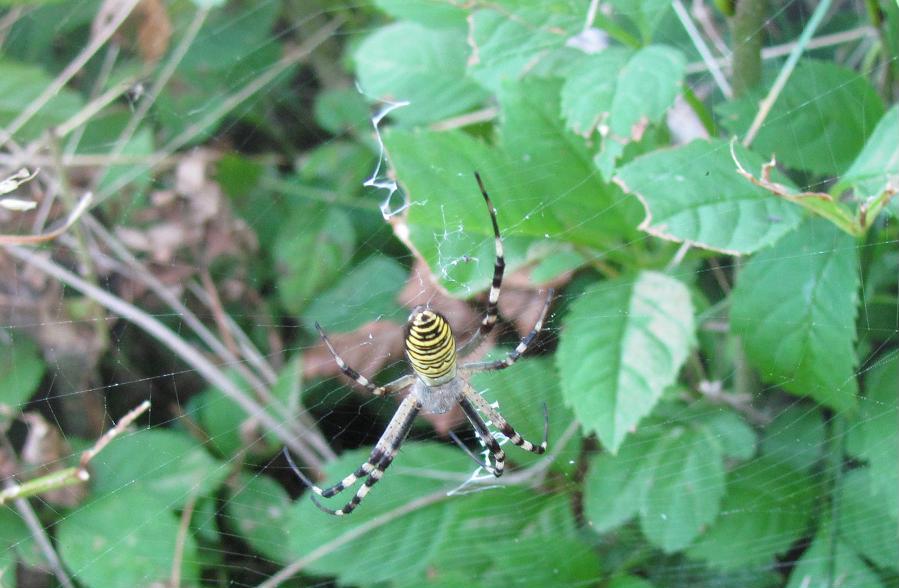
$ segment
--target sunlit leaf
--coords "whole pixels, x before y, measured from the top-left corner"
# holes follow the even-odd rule
[[[644,205],[646,216],[640,228],[653,235],[676,241],[686,241],[701,247],[734,254],[750,253],[774,242],[800,224],[801,215],[799,207],[776,196],[738,176],[728,143],[718,140],[697,140],[685,146],[655,151],[638,158],[619,169],[616,179],[626,191],[633,193]],[[735,145],[737,155],[746,169],[759,169],[763,162],[760,157]]]
[[[693,309],[687,289],[681,282],[659,273],[644,272],[635,277],[599,283],[574,302],[565,319],[556,361],[562,376],[562,389],[566,403],[571,406],[585,430],[596,432],[603,445],[614,453],[625,437],[654,406],[667,386],[673,383],[694,341]]]
[[[855,189],[858,197],[863,198],[877,195],[884,189],[890,179],[899,176],[899,143],[896,139],[899,134],[899,105],[895,105],[884,114],[867,140],[864,146],[847,171],[839,180],[838,187],[851,187]]]
[[[542,60],[546,59],[555,51],[563,47],[570,35],[574,34],[582,24],[581,10],[572,10],[570,5],[544,3],[544,6],[518,7],[513,15],[506,10],[478,9],[471,17],[469,37],[472,45],[469,67],[470,75],[487,88],[496,92],[504,82],[519,79]]]
[[[460,27],[431,29],[412,22],[402,21],[378,29],[364,40],[355,51],[354,58],[360,85],[366,95],[379,100],[411,102],[408,106],[394,110],[391,117],[408,124],[418,124],[437,121],[464,112],[483,101],[487,96],[483,89],[464,75],[468,51],[465,28]]]

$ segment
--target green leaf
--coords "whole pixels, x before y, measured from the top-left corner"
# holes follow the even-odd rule
[[[624,16],[635,24],[639,30],[643,39],[647,40],[651,39],[653,33],[670,9],[671,3],[667,0],[611,0],[609,3],[616,14]]]
[[[60,554],[73,578],[87,586],[98,588],[129,588],[167,583],[172,573],[172,558],[178,549],[179,525],[177,516],[170,510],[173,505],[147,488],[119,487],[115,493],[100,497],[74,511],[58,523],[58,542]],[[183,537],[181,577],[185,585],[194,586],[198,580],[199,572],[196,562],[196,542],[189,533]]]
[[[878,495],[874,493],[871,478],[872,472],[870,468],[862,468],[845,473],[838,493],[840,520],[839,535],[861,555],[881,567],[899,571],[899,521],[894,513],[888,512],[888,507]]]
[[[282,486],[266,476],[260,475],[242,475],[233,485],[226,506],[229,517],[229,526],[233,528],[258,552],[273,561],[282,562],[288,559],[284,546],[288,543],[290,528],[283,523],[291,508],[291,502]]]
[[[862,198],[878,195],[884,190],[890,178],[899,175],[899,142],[895,141],[899,133],[899,105],[894,105],[880,120],[851,166],[840,179],[836,188],[837,192],[849,187],[854,188],[857,197]]]
[[[403,322],[406,313],[397,302],[397,296],[405,284],[408,271],[392,258],[381,255],[373,255],[355,267],[348,273],[332,288],[320,294],[304,311],[303,315],[310,324],[316,320],[329,331],[338,332],[349,332],[368,322],[384,317],[393,319]]]
[[[766,569],[772,565],[775,555],[785,553],[795,541],[805,534],[812,512],[816,496],[810,479],[792,468],[767,458],[761,458],[739,467],[729,474],[726,493],[718,517],[709,530],[687,551],[690,557],[705,560],[708,564],[717,568],[733,570],[744,569]]]
[[[305,495],[300,498],[288,515],[287,526],[291,531],[286,546],[291,559],[309,554],[325,545],[342,540],[333,550],[312,561],[306,569],[312,574],[336,576],[342,584],[370,585],[407,576],[420,576],[445,545],[444,540],[456,517],[456,508],[470,497],[449,497],[445,493],[465,479],[473,467],[469,459],[459,449],[431,444],[406,442],[392,466],[351,516],[339,518],[320,512]],[[369,450],[356,450],[344,454],[326,467],[327,483],[334,483],[353,471],[368,458]],[[379,516],[432,494],[435,502],[404,515],[395,517],[348,541],[344,536]],[[326,501],[333,508],[338,508],[351,498],[355,488]],[[446,481],[446,475],[458,474],[458,482]],[[442,476],[434,477],[424,474],[438,471]]]
[[[603,151],[613,148],[616,155],[620,155],[624,145],[641,137],[648,123],[658,123],[672,105],[680,90],[686,61],[681,51],[661,45],[651,45],[634,53],[623,49],[614,48],[583,58],[569,73],[562,89],[562,112],[570,129],[585,136],[590,136],[598,124],[603,123]],[[601,168],[605,177],[611,177],[612,167]],[[600,156],[602,160],[614,164],[615,156]]]
[[[410,101],[409,105],[393,111],[391,115],[395,120],[411,125],[434,122],[465,112],[483,101],[488,96],[481,87],[465,75],[468,52],[465,29],[461,27],[431,29],[409,21],[393,23],[377,30],[366,38],[354,53],[357,77],[364,93],[374,99],[394,101]]]
[[[314,110],[316,123],[329,132],[336,135],[340,135],[349,131],[366,131],[370,128],[371,113],[363,95],[357,89],[328,89],[317,95]]]
[[[561,91],[561,108],[568,127],[576,133],[589,137],[601,121],[612,116],[611,112],[618,87],[618,78],[622,69],[634,55],[632,51],[619,47],[611,47],[604,51],[582,57],[568,73]]]
[[[812,544],[804,553],[790,575],[787,588],[830,588],[837,585],[855,588],[884,588],[878,576],[870,569],[852,547],[844,541],[837,539],[835,547],[832,543],[830,522],[826,522],[818,531]]]
[[[801,214],[798,207],[739,177],[727,143],[720,140],[696,140],[685,146],[655,151],[640,157],[620,168],[615,179],[624,189],[639,197],[647,215],[639,228],[655,236],[679,242],[686,241],[694,245],[735,255],[752,252],[773,243],[800,224]],[[734,144],[737,156],[746,169],[759,169],[763,163],[762,158]]]
[[[857,248],[854,240],[824,220],[810,217],[798,230],[782,239],[773,247],[757,254],[742,269],[732,296],[730,319],[732,332],[741,337],[747,354],[765,380],[775,383],[794,394],[810,396],[822,403],[839,410],[854,406],[857,387],[855,375],[856,358],[854,349],[858,280]]]
[[[722,449],[723,454],[733,459],[742,460],[750,459],[755,453],[757,443],[756,434],[752,427],[739,415],[731,410],[716,408],[710,413],[705,414],[700,417],[702,422],[716,438]]]
[[[707,429],[676,427],[659,439],[655,465],[650,474],[649,487],[643,499],[640,514],[641,529],[650,542],[668,553],[684,549],[697,537],[702,529],[716,518],[725,489],[725,475],[720,446],[717,441]]]
[[[29,340],[18,337],[13,345],[0,345],[0,405],[4,405],[9,408],[12,414],[18,413],[25,404],[37,390],[45,371],[45,365],[37,347]]]
[[[559,451],[558,440],[575,418],[572,412],[562,404],[558,373],[550,358],[537,357],[522,359],[509,369],[475,375],[470,382],[491,402],[498,401],[501,412],[523,437],[536,443],[540,442],[543,431],[543,402],[549,409],[549,428],[548,447],[554,451]],[[571,472],[580,450],[580,438],[575,434],[558,456],[553,465],[555,469]],[[507,446],[507,455],[511,461],[525,466],[547,458]]]
[[[26,109],[31,106],[53,81],[52,77],[45,73],[43,69],[29,64],[19,63],[10,59],[0,59],[0,127],[5,128]],[[78,112],[83,107],[83,101],[79,95],[67,89],[60,89],[12,138],[20,143],[26,143],[38,138],[45,131],[56,125],[63,123]]]
[[[644,272],[635,277],[599,283],[572,304],[565,321],[556,358],[562,378],[562,389],[566,404],[572,407],[584,430],[596,432],[604,447],[615,453],[625,437],[655,405],[665,388],[673,383],[694,341],[693,307],[688,290],[681,282],[659,273]]]
[[[788,408],[776,416],[772,422],[765,427],[762,443],[762,452],[768,459],[780,462],[799,470],[806,470],[814,466],[821,458],[825,440],[824,421],[819,407],[800,404]]]
[[[389,130],[383,135],[391,161],[411,203],[405,216],[407,232],[396,230],[427,261],[433,273],[450,293],[466,295],[489,286],[492,274],[494,250],[490,220],[472,173],[479,170],[494,203],[505,246],[507,269],[510,273],[524,262],[548,258],[555,248],[569,243],[600,248],[620,247],[621,241],[638,235],[632,228],[639,217],[639,204],[630,201],[615,187],[598,181],[583,140],[566,131],[558,115],[557,83],[538,81],[525,87],[509,86],[504,91],[503,142],[509,149],[492,147],[462,132],[412,132]],[[539,167],[528,162],[540,161]]]
[[[513,586],[525,588],[544,588],[551,586],[589,585],[594,583],[600,574],[598,555],[587,545],[577,540],[550,535],[527,536],[498,544],[493,566],[482,576],[484,584],[491,586]]]
[[[818,174],[838,175],[845,171],[860,152],[870,132],[884,111],[883,104],[876,91],[865,77],[854,71],[829,62],[804,59],[799,62],[777,100],[776,106],[760,129],[753,144],[755,150],[765,155],[776,154],[778,161],[790,167]],[[747,131],[758,110],[759,101],[767,92],[767,88],[760,88],[740,99],[721,103],[717,110],[723,125],[733,134],[741,136]]]
[[[847,433],[847,451],[853,455],[868,461],[871,472],[869,478],[873,491],[887,507],[894,519],[899,519],[899,494],[895,491],[899,486],[899,442],[897,406],[897,382],[899,382],[899,363],[895,354],[879,363],[865,375],[865,396],[860,399],[860,409],[856,419]]]
[[[649,485],[652,479],[652,472],[658,458],[659,447],[657,443],[659,436],[639,431],[624,442],[617,454],[604,453],[593,456],[590,463],[584,486],[584,502],[585,518],[590,528],[599,533],[604,533],[625,523],[638,513]]]
[[[93,491],[98,494],[108,494],[114,497],[126,486],[157,498],[173,509],[182,505],[193,496],[203,496],[213,491],[223,480],[228,473],[228,467],[219,463],[207,454],[205,450],[184,434],[162,429],[148,429],[119,437],[91,462],[93,473]]]
[[[355,249],[355,236],[352,224],[345,212],[333,207],[311,209],[304,207],[299,209],[281,226],[274,248],[274,254],[278,268],[278,295],[284,307],[292,313],[298,313],[307,305],[314,294],[332,282],[345,268]]]
[[[453,512],[451,520],[440,540],[442,545],[433,551],[426,569],[420,571],[411,586],[431,586],[434,580],[455,579],[455,583],[449,582],[447,586],[494,585],[483,582],[484,575],[503,556],[500,552],[527,534],[562,539],[570,538],[575,534],[566,527],[574,527],[567,495],[558,495],[552,499],[521,487],[506,487],[501,492],[483,491],[453,498]],[[560,522],[556,512],[560,512],[566,520]]]
[[[542,3],[535,6],[526,7],[516,6],[514,12],[510,11],[486,9],[479,10],[470,17],[470,36],[473,47],[471,51],[469,72],[481,85],[493,91],[498,91],[504,82],[519,79],[564,46],[569,37],[574,35],[582,25],[582,10],[571,10],[563,5],[557,10],[549,3]]]
[[[431,29],[453,27],[457,28],[466,26],[467,11],[462,7],[448,3],[437,3],[432,0],[375,0],[374,4],[379,8],[397,20],[409,20]]]
[[[258,422],[247,414],[246,410],[216,387],[210,387],[190,400],[191,412],[196,412],[196,418],[208,437],[208,443],[218,454],[228,457],[237,455],[244,450],[252,457],[262,456],[267,457],[280,450],[282,443],[272,432],[260,426]],[[281,402],[282,407],[298,407],[299,387],[302,377],[299,357],[294,357],[284,365],[278,375],[278,379],[269,392]],[[265,405],[265,409],[276,420],[282,423],[285,419],[284,411],[274,403]],[[250,389],[249,385],[236,371],[229,371],[227,375],[235,385],[242,389]],[[253,425],[248,431],[244,427],[248,424]],[[294,413],[287,408],[289,415]]]
[[[11,506],[0,506],[0,588],[14,588],[16,584],[16,565],[17,559],[22,559],[28,565],[40,566],[44,564],[46,560],[42,552],[34,541],[28,528],[19,513],[13,510]]]
[[[179,63],[171,82],[167,84],[155,104],[155,117],[162,129],[162,141],[170,140],[193,125],[203,125],[195,134],[194,142],[199,142],[209,135],[221,119],[206,120],[210,112],[222,108],[227,97],[276,64],[284,52],[279,38],[273,32],[281,7],[276,4],[264,3],[249,7],[231,3],[221,9],[211,11],[203,26]],[[246,106],[262,113],[272,107],[270,99],[277,85],[288,83],[294,70],[289,70]],[[242,111],[240,116],[253,119],[249,112]],[[253,126],[259,134],[258,122]]]
[[[642,578],[637,576],[618,576],[613,578],[607,586],[607,588],[654,588],[653,584]]]
[[[592,153],[583,139],[569,132],[560,116],[561,108],[559,96],[562,88],[560,80],[528,79],[520,83],[508,82],[501,87],[498,96],[502,109],[500,132],[501,145],[512,160],[520,163],[514,182],[515,199],[531,194],[536,201],[527,212],[530,217],[536,210],[544,217],[543,208],[549,208],[566,229],[565,239],[571,242],[609,246],[612,237],[633,238],[639,218],[639,206],[624,195],[614,185],[604,182],[595,172]]]

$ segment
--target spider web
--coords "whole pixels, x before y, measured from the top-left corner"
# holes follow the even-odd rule
[[[105,585],[264,586],[281,572],[288,586],[470,586],[469,570],[478,568],[483,585],[622,586],[809,586],[789,575],[802,566],[827,567],[847,586],[895,586],[895,565],[871,558],[895,546],[895,522],[859,497],[870,482],[861,463],[874,464],[895,450],[895,397],[861,395],[858,407],[828,408],[783,391],[783,382],[755,381],[750,398],[726,396],[751,373],[739,348],[717,363],[703,357],[702,402],[684,409],[684,389],[666,388],[662,408],[631,431],[614,462],[595,437],[586,437],[561,389],[558,353],[565,319],[599,275],[557,273],[557,300],[533,354],[505,373],[475,378],[474,383],[526,438],[539,441],[543,401],[552,417],[549,456],[526,456],[497,433],[511,463],[504,479],[495,480],[446,438],[452,428],[483,461],[490,459],[459,415],[421,417],[386,475],[350,519],[320,518],[280,451],[284,440],[264,418],[280,426],[302,468],[312,468],[296,449],[319,455],[329,484],[361,465],[397,407],[396,398],[369,398],[342,379],[310,326],[318,319],[350,365],[381,384],[408,370],[401,356],[402,325],[411,306],[432,303],[470,331],[485,309],[483,292],[493,268],[493,244],[476,184],[467,176],[466,204],[404,192],[384,155],[387,129],[402,119],[406,102],[377,103],[373,118],[357,86],[316,94],[338,58],[281,71],[281,53],[357,6],[317,13],[271,0],[248,5],[170,7],[173,47],[184,40],[185,60],[216,61],[219,97],[192,102],[175,91],[156,100],[151,109],[161,137],[138,133],[123,147],[93,126],[64,147],[79,153],[125,154],[105,161],[105,178],[67,178],[108,206],[45,250],[65,269],[93,267],[90,281],[172,332],[160,340],[126,312],[101,308],[90,294],[42,271],[32,252],[0,256],[5,281],[2,329],[8,391],[35,382],[26,402],[2,414],[11,475],[73,465],[101,430],[145,399],[152,408],[91,461],[92,486],[33,498],[3,511],[1,538],[9,534],[0,585]],[[489,184],[490,192],[505,195],[497,210],[513,263],[504,283],[499,331],[478,353],[501,358],[529,328],[546,292],[529,279],[526,255],[544,248],[616,215],[614,207],[590,212],[537,244],[531,226],[577,189],[537,195]],[[703,430],[704,441],[721,447],[727,493],[692,545],[665,550],[646,539],[665,509],[627,504],[655,479],[675,487],[706,483],[720,474],[691,465],[689,480],[659,463],[670,446],[658,440],[673,431]],[[887,220],[877,238],[850,244],[859,265],[879,254],[870,280],[859,283],[859,362],[853,374],[865,384],[895,365],[897,328],[895,226]],[[712,534],[721,520],[776,523],[793,515],[790,504],[807,503],[806,529],[745,540],[737,557],[718,549],[728,536]],[[36,179],[37,220],[3,209],[4,234],[34,232],[67,207],[41,208],[44,195],[60,191],[52,156],[20,163],[41,171]],[[663,269],[676,280],[707,285],[731,277],[743,260],[714,265],[686,248]],[[98,3],[76,2],[63,11],[50,34],[71,59],[86,36]],[[836,59],[876,79],[888,64],[866,62],[874,36],[835,40]],[[659,250],[656,238],[643,231],[602,250],[603,258]],[[327,33],[324,47],[359,44],[373,32],[375,20]],[[496,167],[528,187],[535,171],[566,163],[554,160],[501,163]],[[323,119],[296,114],[296,84],[302,97],[344,117],[322,130]],[[728,315],[709,307],[698,336],[724,342]],[[132,83],[131,99],[110,118],[134,116],[158,77]],[[808,21],[804,3],[786,2],[765,26],[789,22],[802,28]],[[725,91],[699,59],[688,82],[696,93]],[[31,8],[11,8],[8,45],[29,34]],[[111,50],[83,66],[91,78],[119,71]],[[586,29],[573,45],[595,48],[608,41],[598,27]],[[836,245],[793,253],[800,264],[843,249]],[[169,344],[173,337],[202,350],[199,366]],[[600,307],[581,318],[602,328],[618,314]],[[240,94],[267,73],[275,76],[274,91]],[[164,171],[134,175],[123,165],[152,160]],[[232,387],[265,412],[250,418],[230,391]],[[830,495],[819,487],[837,487],[844,509],[811,500]],[[762,128],[774,127],[801,109],[772,111]],[[835,471],[830,457],[836,449],[848,457],[845,472]],[[825,143],[822,159],[837,160],[842,146]],[[753,453],[741,456],[741,435],[749,430]],[[193,317],[225,351],[209,348]],[[628,522],[613,525],[614,512],[631,512]],[[259,122],[269,116],[285,125],[279,131]],[[839,11],[848,21],[857,8],[846,4]],[[839,541],[828,541],[830,528],[842,529]],[[809,102],[834,91],[822,85]],[[746,467],[752,455],[765,457],[761,465]],[[428,216],[430,227],[407,220]],[[6,163],[24,161],[7,150]],[[317,449],[310,430],[327,445]]]

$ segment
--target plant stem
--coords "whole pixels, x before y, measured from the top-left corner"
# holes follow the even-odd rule
[[[733,92],[736,97],[743,96],[751,89],[760,83],[761,79],[762,62],[761,53],[763,37],[762,32],[767,11],[767,0],[737,0],[734,17],[731,21],[733,50]]]
[[[758,112],[742,142],[747,148],[752,142],[765,119],[785,86],[799,59],[831,5],[831,0],[822,0],[816,8],[783,66],[767,95],[762,101]]]

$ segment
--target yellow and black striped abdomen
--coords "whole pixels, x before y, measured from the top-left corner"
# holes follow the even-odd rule
[[[439,385],[449,381],[456,375],[456,345],[450,326],[443,316],[431,310],[423,310],[412,314],[407,325],[405,343],[406,355],[414,371],[429,385]]]

